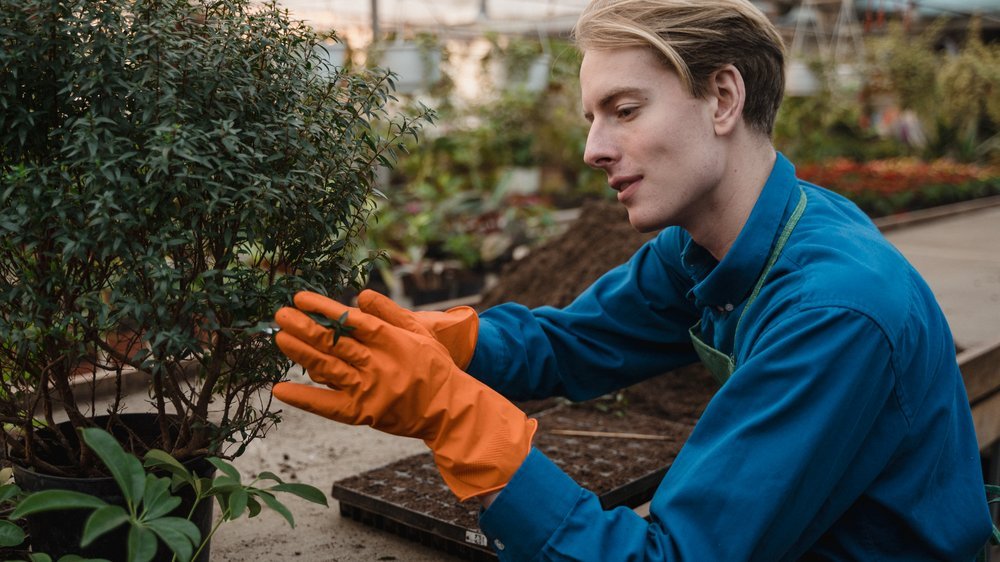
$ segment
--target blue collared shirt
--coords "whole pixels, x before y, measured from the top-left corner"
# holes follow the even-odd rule
[[[514,400],[561,395],[584,401],[697,360],[686,330],[700,318],[704,340],[735,357],[736,371],[714,396],[653,497],[648,521],[626,508],[604,511],[595,495],[578,486],[539,451],[534,449],[479,522],[502,560],[757,560],[770,562],[814,557],[836,560],[973,560],[991,531],[976,437],[949,327],[928,286],[863,213],[843,197],[797,179],[792,165],[780,154],[743,230],[720,263],[679,228],[667,228],[623,265],[605,274],[565,309],[504,304],[483,312],[471,373]],[[735,324],[776,240],[800,195],[800,186],[809,199],[806,210],[734,338]]]

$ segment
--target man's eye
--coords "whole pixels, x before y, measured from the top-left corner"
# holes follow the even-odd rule
[[[619,118],[627,118],[633,115],[636,111],[635,107],[630,106],[628,107],[622,107],[617,110],[617,114]]]

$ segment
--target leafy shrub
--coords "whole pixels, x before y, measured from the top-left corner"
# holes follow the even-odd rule
[[[378,68],[351,73],[325,64],[314,49],[320,38],[302,23],[292,21],[273,1],[260,6],[247,0],[26,0],[0,2],[0,416],[7,425],[6,454],[50,474],[86,473],[97,467],[86,449],[36,439],[36,415],[50,427],[61,408],[76,428],[91,426],[93,415],[123,411],[124,377],[147,381],[151,408],[162,418],[175,414],[182,422],[175,438],[164,428],[155,443],[130,443],[139,454],[155,445],[182,459],[207,452],[231,458],[278,420],[266,389],[290,368],[273,342],[256,327],[301,288],[333,293],[363,282],[372,258],[359,251],[359,235],[371,216],[376,167],[392,165],[404,137],[415,137],[425,115],[392,116],[390,77]],[[56,467],[46,454],[70,449],[69,467]],[[112,399],[102,403],[98,382],[111,380]],[[133,340],[123,349],[109,342],[118,336]]]

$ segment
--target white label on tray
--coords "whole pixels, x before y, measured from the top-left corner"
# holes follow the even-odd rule
[[[480,546],[488,546],[488,541],[487,537],[483,534],[475,531],[470,530],[466,530],[466,542]]]

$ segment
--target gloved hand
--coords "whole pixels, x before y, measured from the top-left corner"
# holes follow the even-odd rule
[[[370,289],[366,289],[359,294],[357,300],[360,310],[378,317],[392,324],[403,327],[403,322],[410,324],[408,318],[415,321],[447,348],[454,362],[460,369],[465,369],[470,363],[477,343],[479,319],[475,310],[467,306],[454,307],[446,311],[411,311],[400,307],[388,297]]]
[[[273,394],[278,400],[336,421],[356,425],[367,425],[388,433],[423,439],[432,451],[435,462],[447,485],[463,501],[504,488],[529,452],[537,422],[493,390],[457,368],[446,349],[416,320],[408,317],[397,307],[381,309],[398,318],[404,326],[395,326],[379,318],[314,293],[304,292],[295,295],[295,308],[285,307],[276,312],[275,320],[281,329],[276,335],[276,343],[287,356],[303,366],[313,380],[330,388],[284,382],[273,386]],[[348,312],[344,323],[353,328],[349,336],[342,336],[334,343],[334,329],[322,327],[304,313],[318,313],[336,321]]]

